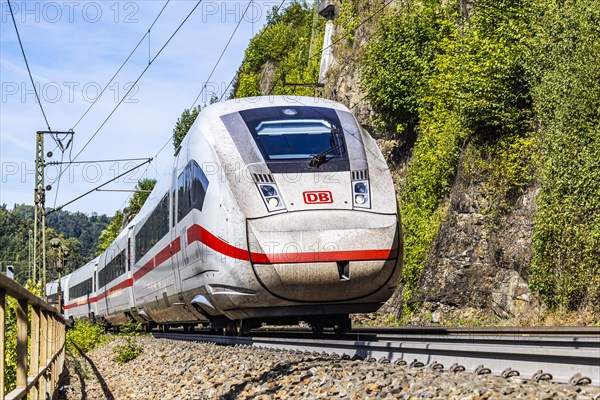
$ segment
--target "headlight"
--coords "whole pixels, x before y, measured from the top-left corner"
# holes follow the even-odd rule
[[[370,190],[369,185],[369,180],[363,180],[361,181],[353,181],[353,194],[354,206],[360,208],[371,208]]]
[[[271,212],[278,211],[287,209],[279,193],[275,184],[259,184],[258,186],[261,194],[266,206],[268,211]]]
[[[280,202],[278,198],[276,197],[272,197],[268,199],[268,205],[273,208],[274,208],[280,205]]]

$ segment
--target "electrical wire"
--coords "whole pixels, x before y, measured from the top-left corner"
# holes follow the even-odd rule
[[[238,78],[239,74],[239,69],[234,75],[234,76],[224,91],[218,101],[222,101],[223,98],[233,83]],[[279,11],[285,2],[287,0],[282,0],[278,7],[275,10],[273,15],[276,16]],[[255,40],[259,40],[263,35],[266,31],[269,26],[265,26],[267,27],[263,28]]]
[[[236,26],[229,39],[216,62],[209,76],[203,85],[201,90],[195,99],[192,105],[189,109],[192,110],[201,95],[204,91],[212,76],[219,64],[222,58],[230,44],[234,36],[241,24],[249,8],[253,4],[254,0],[251,0],[246,7]]]
[[[112,159],[90,160],[83,161],[63,162],[49,162],[45,164],[47,165],[70,164],[77,164],[100,163],[117,162],[130,161],[141,161],[146,160],[149,158],[147,157],[143,157],[138,158],[134,158]]]
[[[160,17],[167,6],[171,0],[167,0],[166,2],[146,32],[118,69],[114,74],[109,81],[79,119],[73,126],[72,130],[74,130],[91,109],[101,97],[106,90],[132,56],[142,43],[146,37],[150,35],[151,30],[154,26]]]
[[[48,215],[54,212],[62,210],[65,207],[95,191],[120,178],[131,172],[132,170],[137,169],[143,166],[143,165],[151,163],[151,161],[154,159],[150,158],[145,161],[115,177],[90,190],[68,202],[56,208],[47,212],[46,215]]]
[[[49,123],[41,101],[34,81],[25,52],[15,19],[10,0],[7,0],[11,16],[16,33],[18,40],[27,69],[39,106],[48,129],[48,131],[51,131],[50,125]]]
[[[105,86],[96,98],[74,125],[71,130],[72,132],[88,113],[101,97],[103,94],[139,47],[146,37],[148,37],[150,47],[150,40],[149,36],[152,29],[166,8],[170,1],[171,0],[167,0],[154,20],[148,29],[131,52],[113,75]],[[62,151],[59,173],[58,176],[52,184],[57,183],[55,194],[54,207],[56,207],[61,178],[63,174],[63,163],[64,151],[60,145],[58,137],[53,137],[59,147],[60,146]],[[74,164],[71,157],[72,151],[72,146],[69,155],[69,161],[68,165]],[[86,162],[78,162],[81,163],[88,163]],[[102,160],[97,162],[103,162]]]
[[[141,73],[136,80],[122,98],[113,109],[110,113],[104,120],[97,130],[93,134],[75,156],[72,161],[76,160],[79,156],[87,147],[91,142],[98,134],[106,124],[108,121],[127,97],[129,94],[136,86],[139,81],[157,58],[171,41],[181,28],[187,21],[202,2],[204,0],[199,0],[193,8],[184,19],[160,49]]]

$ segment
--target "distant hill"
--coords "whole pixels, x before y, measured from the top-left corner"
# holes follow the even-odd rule
[[[47,235],[48,241],[53,237],[60,237],[65,239],[65,245],[70,249],[70,254],[65,263],[65,271],[70,272],[94,257],[100,234],[110,222],[111,218],[93,213],[89,216],[80,212],[59,211],[47,215]],[[16,268],[17,280],[22,283],[28,278],[29,260],[29,230],[33,231],[33,217],[34,211],[33,206],[25,205],[16,205],[10,211],[5,204],[0,207],[0,262],[3,272],[6,265],[13,264]],[[48,268],[48,276],[53,278],[53,269]]]

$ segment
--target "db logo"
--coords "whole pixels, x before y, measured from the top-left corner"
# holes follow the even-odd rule
[[[333,203],[333,199],[331,191],[310,191],[308,192],[303,192],[304,202],[308,204]]]

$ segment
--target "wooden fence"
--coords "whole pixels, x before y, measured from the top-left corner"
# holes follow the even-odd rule
[[[10,296],[17,301],[17,307],[16,388],[9,393],[5,394],[5,357],[0,357],[0,394],[6,400],[27,399],[39,399],[56,398],[58,393],[57,389],[59,377],[63,370],[65,354],[65,320],[56,308],[50,305],[18,284],[0,273],[0,345],[3,355],[6,354],[6,297]],[[28,317],[29,309],[31,309],[31,316],[30,337],[28,333]]]

